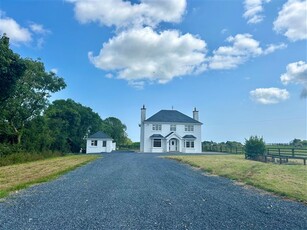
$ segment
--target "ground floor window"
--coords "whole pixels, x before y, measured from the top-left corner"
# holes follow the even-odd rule
[[[92,140],[91,142],[91,146],[97,146],[97,140]]]
[[[103,141],[102,143],[102,147],[106,147],[106,141]]]
[[[161,143],[161,139],[154,139],[153,142],[153,147],[161,147],[162,146]]]
[[[194,148],[194,141],[185,141],[185,147],[188,148]]]

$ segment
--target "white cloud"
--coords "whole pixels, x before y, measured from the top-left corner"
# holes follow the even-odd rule
[[[15,45],[18,45],[22,43],[35,43],[38,48],[42,48],[43,45],[45,41],[44,38],[46,35],[50,33],[50,30],[45,29],[43,25],[32,22],[29,24],[29,28],[23,27],[18,24],[15,20],[6,16],[4,12],[0,10],[0,35],[4,34],[4,33],[10,38],[10,42]]]
[[[278,17],[277,18],[274,22],[274,30],[285,35],[289,40],[294,41],[307,39],[307,1],[305,0],[290,0],[284,4],[281,11],[278,13]]]
[[[255,24],[261,22],[264,18],[263,13],[262,15],[263,9],[263,4],[266,3],[270,2],[270,0],[245,0],[244,3],[244,7],[245,11],[243,15],[243,17],[247,19],[249,24]]]
[[[1,18],[0,19],[0,35],[4,34],[4,33],[9,37],[11,42],[15,44],[31,42],[32,38],[30,31],[26,28],[21,27],[14,19],[10,18],[5,16],[4,12],[1,11],[0,14]]]
[[[114,77],[113,76],[111,73],[109,73],[105,75],[105,77],[110,79]]]
[[[50,33],[50,31],[44,28],[44,26],[40,24],[35,23],[31,23],[30,26],[29,26],[32,31],[37,34],[42,34],[44,35]]]
[[[305,97],[307,96],[306,92],[307,88],[307,63],[306,63],[303,61],[299,61],[297,62],[291,63],[287,65],[286,70],[287,70],[286,73],[282,74],[280,78],[282,82],[282,83],[286,85],[291,83],[295,84],[299,84],[303,86],[304,88],[301,95],[303,96],[301,97]]]
[[[253,39],[252,35],[248,34],[237,34],[235,37],[231,36],[226,39],[227,42],[234,43],[230,46],[220,46],[217,50],[213,51],[213,56],[209,58],[209,68],[214,69],[230,69],[235,68],[239,65],[242,64],[252,57],[256,57],[261,55],[265,55],[273,52],[279,49],[285,48],[286,46],[285,44],[281,44],[277,45],[271,44],[264,49],[260,47],[260,43],[257,40]]]
[[[282,101],[287,100],[290,96],[289,92],[285,89],[273,88],[258,88],[250,92],[250,96],[252,100],[260,104],[276,104]]]
[[[57,68],[53,68],[49,71],[52,72],[55,74],[59,73],[58,72],[58,69]]]
[[[150,26],[155,26],[161,22],[179,22],[185,11],[186,5],[186,0],[147,0],[142,0],[138,3],[133,4],[129,1],[117,0],[105,0],[101,1],[85,0],[66,0],[74,4],[75,16],[80,23],[98,22],[102,25],[110,26],[123,27],[134,25],[141,26],[145,25]]]
[[[275,52],[276,50],[283,49],[287,47],[287,45],[283,43],[279,43],[281,44],[272,44],[268,45],[266,49],[263,50],[263,55],[265,55]]]
[[[158,33],[149,27],[139,29],[133,29],[121,32],[104,44],[98,56],[94,56],[92,52],[89,52],[89,57],[92,63],[98,68],[116,72],[118,78],[128,80],[131,85],[136,85],[140,86],[140,82],[149,81],[161,83],[166,83],[170,81],[175,77],[181,76],[194,73],[200,70],[204,70],[204,63],[206,48],[206,43],[202,40],[190,34],[181,35],[177,30],[169,30]],[[141,86],[145,84],[142,82]]]

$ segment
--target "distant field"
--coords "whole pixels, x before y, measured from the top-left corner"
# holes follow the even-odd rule
[[[216,175],[222,176],[260,188],[273,193],[307,203],[307,167],[303,165],[281,165],[269,163],[265,163],[243,159],[245,157],[241,155],[221,155],[219,156],[170,156],[165,158],[173,159],[185,163]]]
[[[10,192],[22,189],[27,187],[33,184],[44,182],[54,179],[63,174],[80,166],[85,164],[98,158],[100,156],[94,155],[75,155],[71,156],[60,157],[32,162],[15,165],[6,166],[0,167],[0,198],[7,196]]]

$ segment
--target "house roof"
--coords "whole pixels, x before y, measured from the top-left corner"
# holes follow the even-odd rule
[[[183,123],[189,123],[202,124],[202,123],[180,112],[176,110],[162,110],[160,111],[144,121],[147,122],[166,122]]]
[[[192,135],[186,135],[182,137],[185,139],[196,139],[196,137]]]
[[[160,134],[154,134],[149,137],[151,138],[165,138]]]
[[[88,138],[92,138],[105,139],[112,139],[112,138],[108,136],[108,135],[101,131],[99,131],[89,136]]]

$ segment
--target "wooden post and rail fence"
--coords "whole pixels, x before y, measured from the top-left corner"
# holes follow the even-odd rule
[[[269,157],[270,158],[274,161],[275,159],[279,159],[279,160],[280,165],[283,161],[288,162],[289,159],[303,160],[304,165],[306,165],[307,155],[307,149],[289,148],[267,148],[265,155],[265,161],[267,161]]]
[[[275,148],[271,147],[273,148],[266,148],[266,151],[264,155],[264,158],[266,162],[271,159],[273,161],[275,161],[275,159],[279,159],[279,163],[282,164],[282,162],[288,162],[289,159],[302,160],[304,164],[305,165],[306,165],[307,157],[307,149],[305,148],[285,148],[287,147],[281,148]],[[204,151],[215,152],[219,152],[235,154],[245,154],[244,147],[238,147],[218,146],[207,146],[202,150]]]

